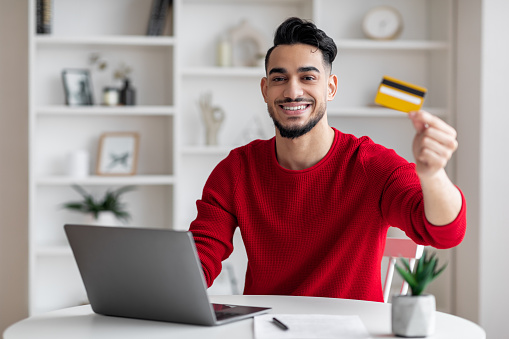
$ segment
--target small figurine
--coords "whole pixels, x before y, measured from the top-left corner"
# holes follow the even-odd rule
[[[255,28],[248,20],[242,20],[240,24],[230,30],[230,39],[233,49],[233,66],[240,67],[250,67],[263,66],[267,49],[271,47],[267,44],[267,40],[262,33]]]
[[[217,135],[222,122],[224,121],[225,115],[224,111],[220,107],[212,106],[212,95],[209,91],[209,93],[203,94],[200,98],[199,104],[201,109],[203,118],[205,123],[206,131],[206,145],[211,146],[218,145],[217,139]]]

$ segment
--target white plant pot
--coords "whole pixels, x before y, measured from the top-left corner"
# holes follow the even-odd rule
[[[433,334],[435,330],[435,321],[436,305],[435,296],[428,294],[418,296],[402,295],[393,296],[392,301],[392,330],[395,335],[406,337],[425,337]]]
[[[120,226],[121,224],[120,222],[115,216],[112,212],[106,211],[104,212],[100,212],[97,219],[96,220],[92,214],[87,215],[87,224],[102,226]]]

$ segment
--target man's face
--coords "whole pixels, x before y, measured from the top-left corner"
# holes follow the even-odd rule
[[[337,87],[337,79],[335,75],[329,75],[330,70],[325,68],[322,52],[314,46],[302,44],[278,46],[272,51],[267,64],[267,77],[262,79],[261,86],[263,96],[268,108],[269,113],[281,135],[287,138],[297,138],[309,132],[323,117],[326,111],[326,102],[334,98]]]

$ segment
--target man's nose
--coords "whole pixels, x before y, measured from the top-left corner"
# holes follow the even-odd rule
[[[303,90],[301,85],[298,79],[293,79],[292,77],[287,83],[285,90],[283,94],[286,97],[291,99],[295,99],[301,97],[303,94]]]

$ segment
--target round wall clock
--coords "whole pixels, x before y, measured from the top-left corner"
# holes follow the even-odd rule
[[[368,11],[364,17],[362,25],[363,31],[368,38],[378,40],[388,40],[397,38],[401,32],[403,24],[402,15],[394,8],[386,6],[379,6]]]

